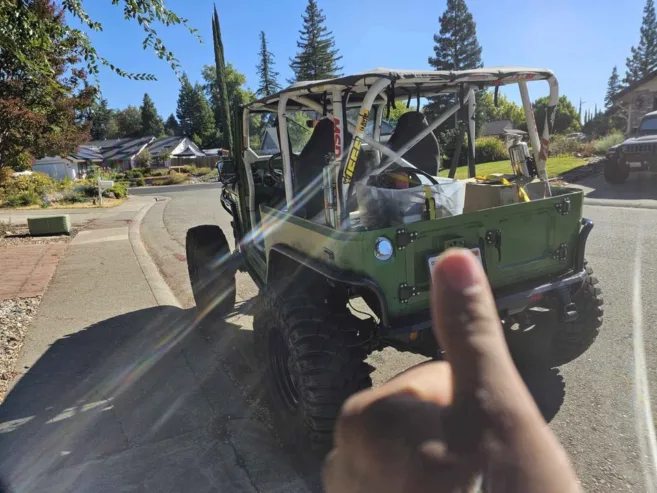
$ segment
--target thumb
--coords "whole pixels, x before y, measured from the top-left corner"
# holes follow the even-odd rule
[[[448,360],[452,368],[455,400],[483,389],[489,397],[507,383],[519,379],[506,344],[494,299],[486,276],[480,263],[470,251],[461,249],[451,249],[444,253],[438,261],[433,272],[432,298],[431,303],[435,334],[440,345],[445,351]]]

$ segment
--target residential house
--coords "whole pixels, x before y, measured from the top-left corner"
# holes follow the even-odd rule
[[[507,119],[500,120],[496,120],[485,123],[479,134],[482,137],[497,137],[505,141],[507,137],[513,135],[527,135],[527,133],[518,129],[514,129],[512,121]]]
[[[103,157],[103,165],[115,168],[132,169],[136,167],[135,158],[142,150],[147,150],[153,157],[154,166],[169,166],[171,158],[193,158],[206,156],[189,138],[178,136],[158,138],[148,136],[134,139],[118,139],[98,141],[93,141],[87,144],[98,148]],[[165,160],[158,159],[165,154],[170,154]]]
[[[171,159],[181,158],[194,159],[207,156],[192,140],[186,137],[174,136],[172,137],[166,137],[155,140],[148,145],[146,149],[150,152],[153,157],[154,165],[167,166],[171,166]],[[159,160],[159,156],[168,155],[167,160]]]
[[[55,156],[49,156],[36,160],[32,168],[33,172],[39,172],[47,174],[56,180],[85,178],[90,166],[101,164],[103,157],[96,149],[85,145],[86,146],[79,146],[75,153],[67,157]]]
[[[138,167],[135,163],[136,156],[156,139],[151,136],[147,137],[96,141],[89,142],[87,145],[97,148],[103,157],[103,165],[114,168],[130,169]]]
[[[627,125],[626,132],[631,132],[638,127],[641,119],[648,113],[657,110],[657,71],[654,71],[642,79],[628,86],[613,97],[613,101],[614,105],[622,109],[627,118]]]

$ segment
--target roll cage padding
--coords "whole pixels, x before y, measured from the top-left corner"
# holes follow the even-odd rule
[[[402,157],[418,168],[433,176],[437,175],[440,156],[440,150],[438,141],[434,134],[432,132],[405,153]],[[410,111],[402,115],[399,119],[396,127],[389,139],[388,145],[392,150],[397,151],[401,148],[416,135],[429,126],[424,115],[418,111]]]

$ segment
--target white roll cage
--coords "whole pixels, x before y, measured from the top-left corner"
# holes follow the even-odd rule
[[[370,175],[380,173],[395,162],[412,167],[402,156],[466,104],[470,135],[474,135],[475,92],[487,88],[517,83],[522,101],[531,145],[539,179],[545,182],[548,195],[549,190],[546,162],[548,157],[550,133],[553,127],[558,99],[558,83],[556,78],[549,70],[516,68],[496,68],[453,72],[397,72],[380,69],[357,76],[326,81],[301,83],[301,87],[293,86],[277,94],[247,105],[243,114],[243,156],[245,164],[249,165],[265,156],[259,156],[249,147],[249,117],[251,112],[276,112],[278,117],[279,144],[282,161],[287,209],[292,210],[295,203],[295,194],[289,146],[280,144],[288,141],[286,115],[290,101],[302,108],[323,114],[334,122],[334,153],[330,164],[335,168],[335,181],[337,188],[339,224],[340,229],[348,228],[348,216],[345,206],[351,187],[354,168],[363,142],[377,151],[377,168],[359,180],[364,180]],[[448,108],[433,122],[398,151],[394,151],[379,142],[383,112],[388,100],[388,90],[395,82],[398,87],[417,87],[418,97],[430,97],[443,93],[461,93],[466,95]],[[535,80],[547,80],[550,92],[542,136],[539,135],[526,82]],[[353,135],[349,149],[344,149],[344,135],[343,106],[345,98],[348,107],[357,107],[349,104],[348,93],[359,83],[362,88],[357,122],[345,122]],[[247,172],[249,192],[248,206],[252,223],[256,224],[254,184],[252,174]],[[373,107],[376,107],[373,138],[367,136],[365,131]],[[438,91],[423,91],[422,85],[431,83],[434,88],[442,76],[445,80]],[[318,93],[330,98],[330,104],[322,104],[315,99]],[[394,98],[399,102],[407,98],[404,94]],[[471,151],[475,151],[473,141]]]

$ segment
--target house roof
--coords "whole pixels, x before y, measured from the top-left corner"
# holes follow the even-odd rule
[[[202,149],[202,152],[207,156],[219,156],[221,153],[222,155],[223,149],[221,148],[214,148],[212,149]]]
[[[150,136],[134,139],[128,139],[123,141],[119,141],[114,146],[109,148],[103,147],[101,148],[101,152],[105,160],[114,160],[118,161],[132,158],[134,156],[140,152],[147,144],[154,140],[154,137]]]
[[[61,164],[68,165],[73,164],[68,159],[58,156],[46,156],[46,157],[39,159],[35,161],[34,166],[41,165],[54,165]]]
[[[159,155],[163,150],[167,149],[172,152],[179,144],[185,140],[185,137],[179,136],[171,136],[157,139],[150,143],[147,148],[149,152],[153,155]]]
[[[642,79],[639,80],[631,84],[618,93],[612,97],[612,101],[616,102],[620,100],[625,96],[632,92],[644,84],[656,78],[657,76],[657,70],[655,70]]]
[[[100,153],[98,148],[87,146],[80,146],[77,151],[77,152],[71,155],[72,159],[87,161],[102,161],[104,158],[102,154]]]
[[[507,130],[513,129],[513,125],[511,121],[512,120],[505,119],[501,120],[486,122],[480,133],[481,136],[486,136],[499,135],[503,134]]]

